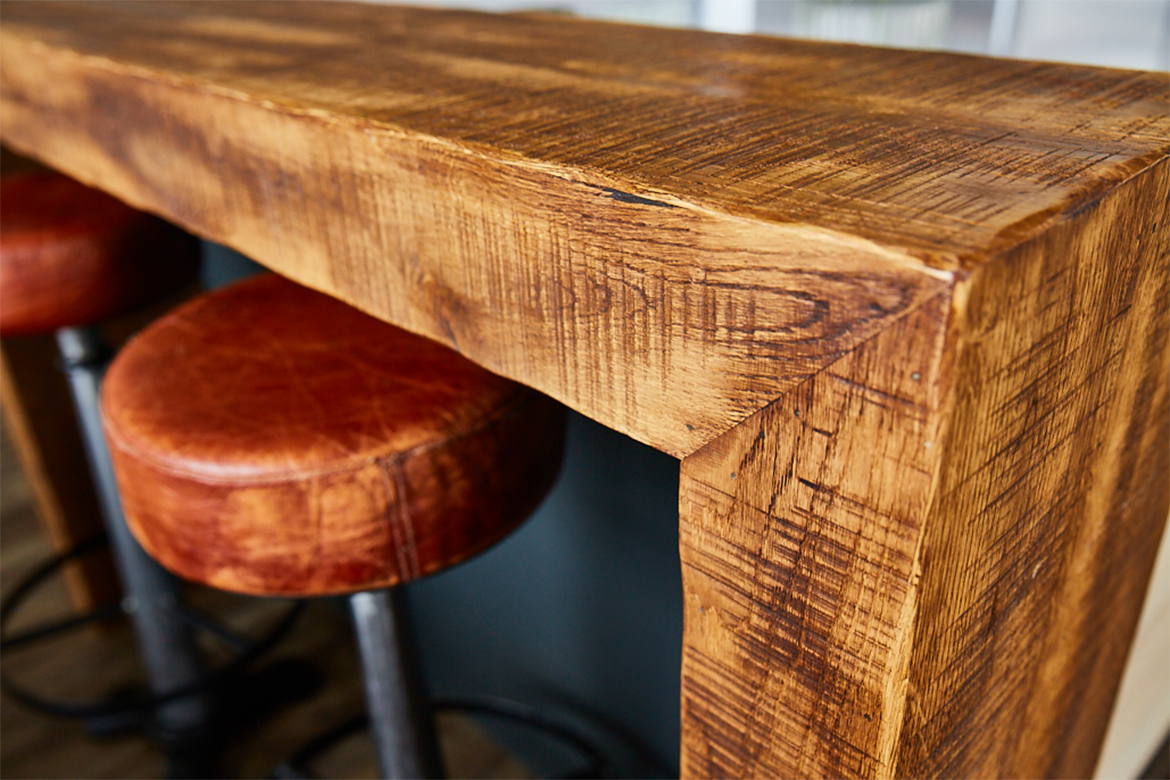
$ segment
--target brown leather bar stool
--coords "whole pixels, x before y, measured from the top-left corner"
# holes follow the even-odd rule
[[[108,195],[55,172],[38,170],[4,176],[0,181],[0,279],[0,332],[5,336],[47,332],[90,325],[161,300],[192,281],[198,264],[198,244],[194,238],[154,216],[136,210]]]
[[[174,579],[151,560],[129,534],[121,511],[98,412],[98,387],[110,353],[95,323],[155,303],[192,282],[198,265],[199,246],[195,238],[155,217],[136,210],[111,197],[52,171],[34,170],[3,176],[0,184],[0,334],[6,336],[55,331],[72,394],[125,597],[123,607],[130,615],[153,693],[160,699],[194,685],[203,675],[202,659],[187,623],[173,610],[177,600]],[[208,718],[207,702],[199,696],[174,697],[155,709],[153,726],[173,736],[201,731]],[[7,688],[32,705],[42,700],[16,688]]]
[[[235,592],[272,596],[348,594],[365,678],[368,709],[384,777],[433,777],[441,772],[430,716],[417,683],[398,585],[451,567],[501,539],[536,509],[559,472],[564,432],[564,408],[543,395],[487,372],[446,347],[379,321],[336,300],[273,275],[264,275],[198,298],[152,324],[123,349],[111,367],[103,389],[102,413],[128,521],[139,541],[164,566],[187,579]]]

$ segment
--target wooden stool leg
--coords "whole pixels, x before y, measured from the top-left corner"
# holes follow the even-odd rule
[[[431,712],[428,706],[421,672],[414,656],[405,594],[397,588],[357,593],[349,597],[364,678],[370,724],[378,755],[383,778],[441,778],[443,773]]]
[[[101,425],[98,398],[100,380],[108,359],[108,349],[96,329],[66,328],[57,331],[57,339],[72,392],[82,435],[123,589],[127,599],[141,655],[147,670],[152,690],[156,693],[164,693],[191,685],[203,676],[204,664],[191,629],[175,609],[178,597],[176,579],[147,555],[130,533],[123,514]],[[160,707],[155,717],[165,736],[172,735],[177,739],[204,729],[210,721],[211,704],[206,693],[178,698]]]
[[[56,553],[65,553],[103,529],[99,505],[87,465],[69,389],[59,366],[59,351],[51,333],[0,338],[0,406],[7,435],[15,449],[20,467],[31,487],[37,516]],[[121,595],[112,558],[104,551],[71,563],[62,572],[78,615],[120,600]]]

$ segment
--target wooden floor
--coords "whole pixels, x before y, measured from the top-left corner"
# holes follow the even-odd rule
[[[353,645],[344,611],[333,601],[314,601],[271,659],[291,658],[311,660],[325,677],[320,693],[274,714],[258,726],[243,731],[229,746],[224,760],[226,777],[263,777],[289,753],[326,729],[362,711],[363,702]],[[161,757],[149,743],[137,736],[91,739],[80,722],[51,718],[25,709],[7,697],[0,697],[0,776],[7,778],[161,778],[164,769]],[[103,629],[84,629],[68,637],[14,650],[0,659],[5,674],[41,692],[63,698],[94,696],[112,690],[138,674],[130,633],[124,624]],[[50,553],[33,513],[29,491],[6,440],[0,453],[0,592],[9,593],[16,582]],[[504,778],[528,776],[526,769],[491,740],[469,719],[458,716],[441,716],[440,729],[448,771],[452,777]],[[204,591],[192,593],[192,599],[226,617],[233,627],[246,632],[269,624],[288,603],[242,598]],[[342,745],[313,769],[321,777],[375,777],[372,747],[364,734]],[[14,620],[13,629],[69,613],[70,607],[64,585],[54,580]]]

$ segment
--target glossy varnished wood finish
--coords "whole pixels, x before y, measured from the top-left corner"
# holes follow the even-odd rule
[[[609,425],[684,459],[680,529],[686,599],[682,767],[684,775],[965,776],[1089,775],[1166,510],[1166,292],[1165,159],[1170,148],[1170,94],[1165,75],[633,27],[550,17],[512,17],[334,4],[190,4],[136,6],[6,5],[0,57],[0,134],[57,167],[244,251],[285,274],[450,345],[492,370],[534,386]]]

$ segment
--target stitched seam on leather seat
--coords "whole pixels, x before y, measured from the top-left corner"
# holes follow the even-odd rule
[[[388,465],[393,467],[397,496],[395,512],[399,525],[390,524],[395,537],[396,549],[400,563],[400,573],[403,579],[418,580],[421,576],[421,566],[414,534],[414,528],[410,513],[410,504],[405,476],[402,470],[402,458],[396,458]],[[397,539],[400,533],[405,538]],[[387,466],[383,466],[384,474]]]
[[[176,467],[130,443],[104,411],[104,398],[102,416],[107,437],[122,450],[153,468],[168,475],[185,478],[207,484],[230,485],[276,485],[356,470],[379,462],[390,461],[401,461],[418,454],[443,447],[458,440],[477,433],[502,420],[520,413],[524,408],[536,400],[537,396],[526,388],[517,388],[513,397],[496,409],[494,414],[484,418],[474,426],[444,439],[419,445],[405,450],[371,455],[334,465],[308,469],[286,471],[278,475],[256,475],[222,476]]]

